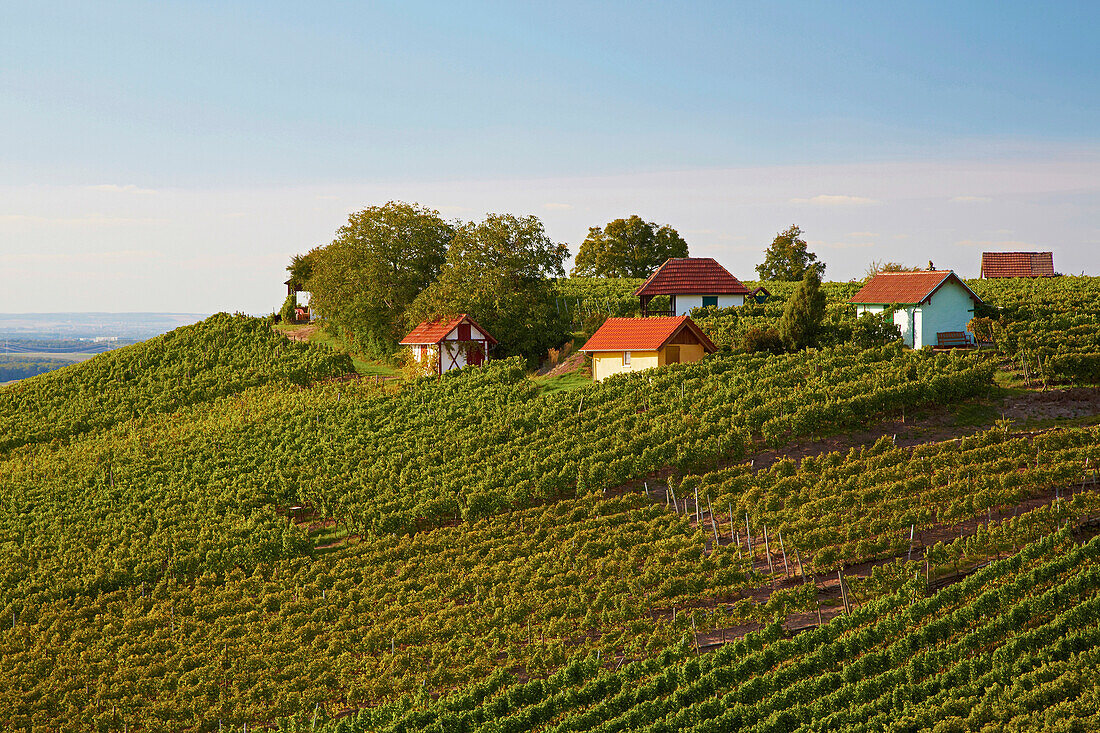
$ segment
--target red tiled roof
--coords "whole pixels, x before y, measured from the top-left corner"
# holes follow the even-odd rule
[[[708,352],[718,351],[713,343],[687,315],[676,317],[623,318],[608,318],[580,350],[585,351],[651,351],[660,349],[685,328],[691,330]]]
[[[947,281],[954,279],[967,290],[976,302],[983,302],[953,271],[931,270],[911,272],[882,272],[877,274],[858,291],[848,302],[856,304],[917,304],[926,300]]]
[[[982,254],[981,277],[986,278],[1027,277],[1050,277],[1055,275],[1052,252],[986,252]]]
[[[451,316],[425,321],[414,328],[400,343],[400,345],[438,344],[462,322],[468,322],[486,336],[487,340],[494,344],[498,343],[496,339],[466,314],[460,314],[455,316]]]
[[[633,293],[640,296],[651,296],[677,294],[748,294],[749,290],[735,277],[712,258],[669,258]]]

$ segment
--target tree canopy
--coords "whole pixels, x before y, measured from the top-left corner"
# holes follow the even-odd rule
[[[803,233],[799,226],[793,225],[786,230],[778,234],[766,250],[764,262],[755,268],[761,280],[793,281],[801,281],[808,270],[815,270],[819,280],[824,276],[825,264],[820,262],[815,254],[807,250],[807,242],[801,238]]]
[[[327,326],[350,337],[367,352],[378,355],[392,347],[402,333],[404,311],[422,291],[436,279],[447,257],[447,248],[455,234],[455,228],[443,220],[436,211],[405,202],[390,202],[382,206],[369,207],[350,215],[348,223],[339,229],[333,242],[294,260],[288,269],[294,279],[301,272],[308,272],[308,280],[300,285],[312,293],[311,305],[323,318]]]
[[[559,346],[566,336],[565,322],[558,314],[549,278],[564,276],[564,262],[568,255],[566,245],[553,243],[546,234],[542,222],[535,216],[521,217],[503,214],[491,214],[482,223],[468,223],[458,228],[448,250],[446,262],[438,279],[417,297],[406,313],[405,324],[410,328],[424,320],[465,312],[502,342],[495,356],[521,355],[535,365],[549,348]]]
[[[821,287],[821,281],[816,268],[808,267],[803,278],[786,304],[780,323],[779,331],[787,348],[794,351],[817,345],[825,312],[826,296]]]
[[[617,219],[608,223],[605,227],[592,227],[579,249],[572,272],[572,276],[628,277],[639,278],[646,277],[667,259],[688,257],[688,244],[672,227],[644,221],[639,215],[633,215],[627,219]]]
[[[884,272],[888,273],[895,272],[913,272],[920,271],[922,268],[914,266],[909,266],[893,261],[882,261],[874,260],[869,265],[865,272],[866,278],[871,278],[880,273]]]

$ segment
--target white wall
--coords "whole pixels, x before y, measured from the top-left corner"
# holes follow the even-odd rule
[[[695,308],[702,307],[704,295],[675,295],[675,316],[690,315],[690,311]],[[744,295],[718,295],[718,308],[737,307],[744,305]]]
[[[931,302],[921,306],[922,316],[921,343],[934,346],[937,342],[936,334],[942,332],[967,332],[969,322],[974,316],[975,303],[966,288],[952,280],[947,283],[932,296]]]
[[[909,307],[896,310],[893,317],[894,323],[900,328],[900,334],[904,344],[910,347],[914,347],[914,341],[913,336],[914,332],[913,325],[915,318],[914,307]],[[869,305],[859,304],[856,309],[857,317],[864,313],[879,314],[886,310],[886,305],[874,304]]]

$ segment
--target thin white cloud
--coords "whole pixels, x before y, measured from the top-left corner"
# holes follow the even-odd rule
[[[822,194],[809,198],[794,198],[790,199],[790,203],[803,204],[808,204],[820,206],[860,206],[881,203],[877,200],[872,198],[848,195]]]
[[[989,203],[993,201],[992,197],[982,196],[955,196],[950,199],[951,202],[960,203]]]
[[[95,228],[141,224],[149,224],[166,223],[166,219],[147,217],[122,217],[93,213],[88,215],[77,217],[46,217],[34,215],[14,214],[8,214],[0,215],[0,223],[25,224],[40,226],[62,226],[84,228]]]
[[[24,252],[0,254],[0,262],[7,263],[77,263],[81,264],[92,263],[149,260],[164,257],[164,253],[157,250],[139,249],[123,249],[110,251],[90,252],[55,253],[35,252]]]
[[[880,234],[873,232],[861,231],[859,232],[852,232],[847,235],[848,237],[861,238],[875,238],[880,236]]]
[[[833,249],[852,249],[873,247],[876,246],[876,242],[828,242],[820,240],[810,240],[806,243],[812,246]]]
[[[132,184],[119,185],[117,184],[99,184],[86,187],[90,190],[115,193],[122,193],[148,195],[159,193],[154,189],[142,188]]]
[[[549,210],[560,210],[562,211],[574,209],[573,205],[565,203],[554,203],[552,202],[543,204],[543,208]]]
[[[1025,250],[1034,250],[1038,248],[1036,244],[1015,240],[958,240],[955,244],[959,246],[970,247],[980,247]]]

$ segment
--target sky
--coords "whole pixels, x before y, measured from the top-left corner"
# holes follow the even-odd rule
[[[412,2],[191,2],[10,3],[0,9],[0,306],[7,312],[109,311],[270,312],[281,304],[289,257],[328,242],[353,211],[392,200],[415,201],[456,220],[477,220],[490,212],[540,216],[551,238],[576,250],[589,228],[632,214],[678,229],[694,256],[712,256],[747,281],[775,234],[797,223],[834,280],[860,278],[872,260],[934,265],[976,277],[983,250],[1051,250],[1059,272],[1100,274],[1100,4],[991,2],[496,3]]]

